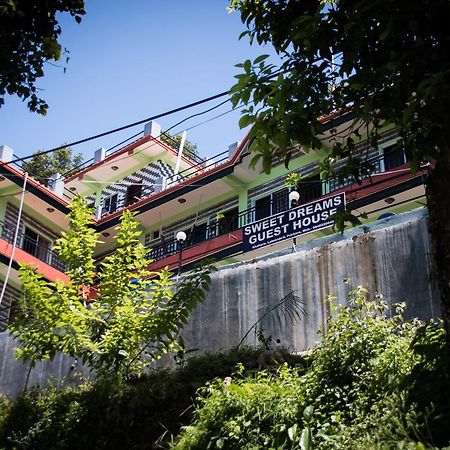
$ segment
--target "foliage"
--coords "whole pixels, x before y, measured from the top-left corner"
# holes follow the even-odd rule
[[[223,377],[231,375],[237,363],[242,362],[248,368],[255,368],[260,350],[246,347],[219,354],[209,354],[188,359],[183,367],[175,371],[159,370],[125,382],[117,380],[98,380],[94,383],[88,382],[76,387],[66,386],[61,389],[52,388],[44,391],[35,389],[25,392],[14,401],[3,400],[0,404],[0,449],[24,448],[32,448],[36,450],[119,449],[142,449],[166,447],[172,436],[178,433],[181,425],[187,425],[192,417],[192,405],[196,390],[208,380],[218,376]]]
[[[177,148],[179,147],[181,140],[181,135],[178,134],[173,136],[170,132],[166,131],[160,135],[160,139],[164,142],[172,147]],[[186,139],[184,143],[183,150],[183,154],[184,154],[195,159],[199,157],[198,149],[197,148],[197,144],[193,143]]]
[[[302,178],[301,174],[294,172],[292,172],[286,176],[285,183],[286,187],[293,189],[296,189],[299,184],[302,180]]]
[[[240,34],[262,45],[271,44],[279,59],[274,65],[266,54],[238,65],[243,71],[236,76],[237,82],[231,90],[233,106],[243,105],[240,127],[253,125],[249,136],[254,156],[251,163],[255,166],[261,160],[264,172],[270,173],[273,158],[284,160],[288,166],[292,148],[300,144],[305,151],[314,150],[327,155],[321,165],[322,179],[334,177],[341,181],[352,178],[358,182],[374,168],[366,160],[370,146],[378,148],[380,134],[389,127],[394,127],[399,131],[398,151],[405,150],[414,172],[424,163],[433,162],[426,193],[430,217],[429,226],[432,241],[437,283],[441,293],[443,317],[450,347],[450,272],[449,267],[450,239],[447,225],[450,221],[450,207],[446,194],[450,189],[450,156],[449,139],[450,117],[447,101],[450,89],[450,36],[445,25],[450,19],[450,3],[446,0],[417,2],[384,0],[333,1],[329,0],[231,0],[231,8],[239,11],[247,30]],[[346,116],[347,126],[334,129],[332,120]],[[366,150],[359,151],[355,145],[365,139],[369,144]],[[346,162],[338,167],[332,163],[344,156]],[[325,138],[324,122],[331,127]]]
[[[450,17],[450,7],[446,0],[426,4],[420,3],[362,0],[357,2],[245,0],[231,0],[232,7],[239,10],[247,30],[241,36],[248,35],[251,41],[272,45],[280,58],[279,66],[268,63],[267,54],[238,65],[243,71],[232,91],[234,104],[240,102],[248,106],[241,119],[241,126],[254,125],[251,133],[256,139],[256,158],[262,157],[270,162],[274,154],[289,159],[289,147],[298,141],[307,148],[317,149],[324,145],[319,138],[322,128],[321,118],[334,111],[343,112],[351,108],[358,119],[347,133],[348,139],[336,139],[330,158],[347,150],[351,151],[360,131],[368,132],[376,145],[379,131],[386,122],[396,125],[416,169],[421,161],[437,158],[446,149],[448,114],[445,99],[448,92],[450,72],[450,57],[447,50],[449,38],[446,28],[437,24]]]
[[[30,2],[26,0],[9,0],[1,2],[0,9],[0,66],[0,108],[4,101],[5,94],[16,95],[23,100],[28,100],[28,107],[31,111],[46,114],[48,105],[39,95],[36,80],[44,75],[43,64],[53,61],[58,61],[62,55],[61,46],[58,41],[61,31],[56,15],[67,11],[79,24],[84,13],[84,0],[48,0],[44,2]]]
[[[66,263],[69,282],[47,282],[30,266],[22,266],[19,273],[23,283],[23,294],[20,301],[21,319],[11,324],[11,330],[20,344],[17,350],[18,357],[33,364],[37,360],[53,359],[58,351],[81,359],[100,375],[111,375],[125,377],[138,372],[171,349],[177,348],[177,334],[186,322],[188,315],[204,297],[204,291],[208,289],[211,266],[197,269],[180,284],[176,290],[169,271],[165,269],[158,273],[150,272],[147,268],[151,261],[146,256],[147,250],[139,241],[138,223],[133,220],[133,213],[125,211],[117,228],[116,250],[101,263],[101,270],[97,274],[93,254],[99,235],[91,228],[92,212],[80,197],[76,197],[72,204],[69,231],[63,234],[56,247],[62,261]],[[88,298],[93,292],[96,296],[92,302]]]
[[[23,170],[27,171],[30,175],[41,183],[46,185],[51,176],[58,173],[62,175],[80,165],[84,159],[82,154],[72,155],[72,148],[66,147],[57,150],[51,154],[39,155],[40,151],[37,151],[30,160],[23,163]]]
[[[291,291],[274,305],[270,307],[260,315],[258,319],[247,331],[242,338],[238,345],[238,347],[243,344],[243,343],[252,330],[255,330],[258,340],[269,350],[272,339],[272,335],[266,338],[263,333],[262,324],[271,318],[272,323],[272,330],[281,330],[285,322],[288,320],[292,323],[301,320],[301,316],[305,314],[304,302],[295,293],[295,291]]]
[[[336,306],[322,343],[314,352],[312,364],[303,376],[297,370],[281,367],[277,375],[260,373],[253,379],[244,379],[237,373],[230,384],[217,379],[202,390],[199,405],[196,410],[194,423],[184,429],[174,446],[175,449],[240,448],[244,449],[267,448],[333,449],[338,448],[355,449],[418,449],[449,445],[450,435],[447,424],[450,417],[447,402],[450,386],[446,364],[443,329],[435,323],[425,324],[417,320],[404,322],[401,315],[402,305],[396,305],[397,312],[391,317],[387,317],[387,304],[381,300],[370,301],[365,290],[359,288],[351,293],[348,306]],[[437,391],[432,381],[435,375],[441,380]],[[422,395],[428,391],[434,392],[432,396]]]

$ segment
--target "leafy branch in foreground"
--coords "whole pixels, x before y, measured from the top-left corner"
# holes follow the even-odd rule
[[[100,375],[116,374],[122,377],[139,372],[150,362],[158,359],[170,350],[178,347],[178,331],[186,324],[189,314],[204,297],[210,282],[209,272],[214,268],[210,265],[197,269],[176,287],[170,278],[171,274],[166,268],[157,274],[146,269],[152,261],[146,257],[148,251],[138,240],[140,232],[131,212],[125,211],[117,228],[116,250],[101,263],[100,272],[96,274],[93,253],[98,240],[98,235],[91,226],[91,211],[81,198],[73,200],[69,232],[63,234],[56,247],[62,261],[66,263],[70,282],[47,282],[32,267],[22,266],[19,273],[23,282],[23,295],[20,301],[21,316],[10,328],[19,343],[18,357],[26,361],[53,359],[57,352],[62,352],[81,359]],[[87,298],[95,293],[93,301]]]

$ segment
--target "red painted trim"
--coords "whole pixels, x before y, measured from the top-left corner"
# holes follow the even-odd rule
[[[153,141],[157,143],[165,150],[173,156],[177,157],[178,152],[174,149],[162,141],[149,135],[141,138],[131,143],[119,150],[113,153],[107,157],[105,159],[92,164],[67,178],[65,181],[67,183],[75,179],[82,179],[84,174],[85,174],[104,164],[111,162],[114,162],[115,158],[127,152],[129,155],[133,154],[136,147],[150,141]],[[182,160],[191,166],[195,166],[196,163],[182,155]]]
[[[242,228],[234,231],[203,242],[182,251],[182,266],[188,264],[198,261],[207,257],[213,257],[215,253],[242,242],[243,236]],[[176,254],[150,264],[151,265],[147,268],[152,271],[158,271],[165,267],[168,267],[170,271],[176,269],[178,265],[179,254]]]
[[[95,223],[101,224],[121,215],[124,210],[127,209],[131,211],[138,209],[143,205],[158,198],[163,197],[169,193],[185,187],[194,184],[203,178],[230,166],[234,166],[237,162],[244,147],[248,139],[248,134],[238,148],[232,159],[224,162],[210,169],[206,169],[193,177],[185,180],[160,192],[151,194],[148,196],[126,207],[119,209],[108,215],[104,216]]]
[[[48,280],[53,282],[59,280],[64,282],[68,282],[70,280],[68,276],[58,270],[29,254],[23,250],[16,247],[14,257],[14,261],[24,264],[30,265],[36,268],[37,272],[41,274]],[[10,258],[12,253],[12,244],[0,238],[0,253]]]
[[[335,191],[331,194],[346,192],[346,201],[349,202],[353,200],[360,199],[371,195],[375,193],[409,180],[423,176],[426,169],[424,168],[415,173],[410,173],[410,165],[409,163],[393,169],[394,170],[374,175],[370,178],[363,180],[361,184],[355,183]],[[404,174],[400,173],[404,170]]]
[[[30,176],[27,180],[27,184],[34,186],[40,190],[46,195],[57,201],[62,205],[66,207],[68,206],[69,202],[55,194],[55,193],[35,180]],[[13,167],[8,163],[4,163],[3,167],[5,168],[13,174],[17,176],[23,180],[25,177],[25,171],[17,169]]]

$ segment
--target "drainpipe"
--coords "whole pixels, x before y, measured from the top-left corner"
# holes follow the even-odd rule
[[[1,306],[5,293],[7,284],[10,274],[16,247],[20,227],[20,223],[22,214],[24,199],[24,195],[25,195],[28,176],[28,172],[25,172],[23,187],[21,198],[18,215],[15,233],[12,246],[12,250],[8,267],[6,275],[0,296],[0,306]]]

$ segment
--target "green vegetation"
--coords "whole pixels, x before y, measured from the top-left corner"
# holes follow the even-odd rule
[[[182,348],[178,333],[187,321],[188,315],[203,298],[210,282],[209,273],[213,266],[196,269],[177,286],[176,293],[167,268],[159,272],[150,272],[147,268],[152,261],[146,257],[148,251],[138,239],[141,234],[131,212],[125,210],[118,225],[114,253],[103,260],[96,272],[94,252],[99,236],[91,226],[92,211],[80,197],[73,199],[69,229],[58,242],[55,248],[61,259],[67,265],[66,274],[71,278],[69,282],[48,282],[30,266],[21,266],[20,275],[23,285],[19,318],[9,327],[19,344],[16,355],[23,360],[32,362],[53,359],[58,351],[82,360],[100,376],[125,378],[138,373],[170,350]]]
[[[237,9],[247,30],[240,34],[261,45],[270,45],[279,57],[274,65],[266,54],[238,65],[242,69],[231,92],[233,104],[245,106],[240,121],[241,128],[252,125],[249,138],[254,156],[253,163],[261,161],[265,172],[270,172],[274,156],[289,162],[292,148],[300,144],[305,151],[314,150],[325,156],[321,169],[321,178],[337,177],[342,180],[352,176],[358,182],[373,169],[366,152],[356,149],[357,143],[367,140],[375,149],[379,146],[380,136],[388,124],[399,131],[398,151],[406,151],[414,172],[423,164],[433,163],[426,189],[429,223],[437,283],[441,293],[443,318],[450,346],[450,274],[448,258],[450,251],[450,205],[447,194],[450,190],[450,116],[447,99],[450,86],[450,37],[446,26],[441,25],[450,21],[450,2],[443,0],[413,2],[405,0],[311,1],[283,0],[231,0],[231,9]],[[329,139],[323,136],[323,118],[343,115],[352,113],[347,125],[331,127]],[[346,163],[336,171],[332,161],[344,155]]]
[[[47,185],[51,175],[58,174],[62,175],[79,166],[83,161],[83,155],[80,153],[74,156],[72,153],[72,149],[68,147],[64,147],[46,155],[39,154],[40,150],[36,152],[29,161],[23,162],[23,170],[27,172],[35,179],[41,183]]]
[[[87,382],[79,387],[66,387],[60,390],[54,388],[46,391],[34,389],[24,393],[16,401],[3,400],[0,405],[0,449],[68,450],[105,449],[111,450],[160,448],[168,446],[172,436],[178,433],[181,425],[189,423],[192,417],[192,405],[196,390],[214,377],[225,377],[231,374],[239,361],[251,370],[257,367],[258,350],[243,347],[237,351],[191,358],[175,371],[161,370],[124,382],[117,380],[100,380],[94,383]]]
[[[179,146],[181,142],[181,135],[178,134],[173,136],[170,132],[166,131],[160,135],[161,142],[162,141],[178,151]],[[186,139],[184,143],[183,150],[183,154],[190,158],[194,160],[194,161],[200,158],[198,151],[197,144],[193,143]]]
[[[126,381],[101,380],[76,387],[26,392],[15,401],[4,400],[0,407],[0,448],[65,449],[143,449],[158,448],[193,449],[399,449],[415,450],[444,448],[450,444],[450,432],[448,425],[450,418],[448,365],[443,328],[436,322],[404,321],[401,314],[403,306],[398,304],[391,318],[387,316],[387,305],[380,299],[370,300],[362,288],[352,293],[348,306],[335,306],[321,345],[308,357],[306,367],[284,365],[273,371],[257,371],[259,357],[264,349],[251,349],[243,347],[222,354],[201,356],[182,361],[176,371],[161,370]]]
[[[51,0],[43,2],[30,2],[22,0],[9,0],[0,2],[0,108],[4,103],[5,94],[16,95],[23,100],[28,100],[28,107],[31,111],[45,115],[49,106],[39,95],[36,80],[44,75],[44,63],[51,61],[58,61],[63,54],[62,48],[58,40],[62,30],[58,21],[61,17],[61,13],[69,13],[77,23],[81,23],[81,18],[85,13],[83,0]],[[66,57],[66,64],[70,58]]]
[[[231,385],[217,379],[201,389],[194,424],[185,427],[173,449],[205,449],[209,448],[236,449],[336,449],[419,449],[444,446],[450,444],[450,431],[447,426],[450,416],[448,401],[450,390],[443,329],[435,323],[403,322],[400,305],[392,318],[386,318],[386,304],[381,300],[367,301],[365,290],[354,291],[349,307],[338,306],[321,345],[314,353],[312,364],[303,376],[297,369],[281,367],[277,374],[262,372],[253,379],[244,378],[241,370],[235,373]]]

